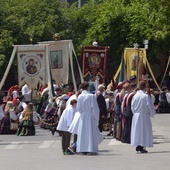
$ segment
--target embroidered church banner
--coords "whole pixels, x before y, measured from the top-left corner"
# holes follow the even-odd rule
[[[138,77],[138,80],[142,80],[142,77],[146,74],[145,70],[146,64],[146,49],[144,48],[135,49],[133,48],[125,48],[124,53],[124,62],[126,69],[127,79],[131,78],[130,77],[130,76],[135,75]]]
[[[121,72],[125,70],[126,76],[126,80],[127,78],[129,81],[130,76],[136,75],[137,77],[137,82],[138,84],[140,80],[144,80],[148,81],[150,78],[147,76],[151,76],[151,77],[153,80],[158,89],[161,91],[161,90],[152,71],[151,67],[148,61],[146,54],[146,49],[144,48],[135,49],[133,48],[125,48],[124,52],[124,56],[123,57],[124,61],[122,62],[120,64],[117,71],[116,72],[113,78],[114,81],[116,81],[119,76],[121,73]],[[112,85],[112,81],[107,87],[109,90]],[[122,63],[123,63],[124,66],[122,70]],[[125,66],[125,69],[124,68]]]
[[[24,85],[26,83],[30,88],[34,88],[38,86],[36,85],[39,83],[44,85],[46,80],[45,76],[45,52],[46,48],[45,45],[19,45],[17,48],[18,69],[18,75],[19,85],[20,87]]]
[[[60,41],[53,41],[39,42],[39,44],[48,44],[48,54],[50,63],[50,67],[52,75],[52,79],[56,81],[54,82],[57,84],[66,84],[68,83],[69,73],[69,56],[71,55],[69,49],[69,45],[71,41],[69,40],[64,40]],[[72,53],[72,50],[71,51]]]
[[[105,79],[106,65],[107,59],[108,47],[106,46],[101,46],[97,47],[91,46],[83,46],[82,49],[82,54],[81,52],[82,58],[82,71],[83,75],[85,78],[91,76],[95,77],[98,76],[103,80],[104,83]]]

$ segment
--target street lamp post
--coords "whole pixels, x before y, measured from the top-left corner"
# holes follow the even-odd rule
[[[145,50],[146,49],[148,49],[148,45],[149,41],[148,40],[144,40],[143,42]]]

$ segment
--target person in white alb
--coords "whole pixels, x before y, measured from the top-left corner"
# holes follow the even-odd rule
[[[153,147],[153,141],[152,126],[150,117],[154,117],[155,111],[155,109],[150,95],[146,93],[146,82],[142,81],[139,84],[139,89],[133,97],[132,99],[131,108],[133,115],[132,121],[131,136],[131,146],[136,146],[136,149],[137,153],[145,153],[149,152],[144,148],[147,147]]]
[[[98,145],[102,142],[103,138],[103,137],[98,128],[99,120],[99,109],[95,95],[91,94],[89,90],[89,84],[88,82],[84,82],[81,86],[83,90],[79,96],[78,95],[77,105],[77,109],[80,114],[80,116],[78,121],[77,132],[78,130],[77,137],[77,145],[76,152],[84,154],[97,154],[98,152]]]

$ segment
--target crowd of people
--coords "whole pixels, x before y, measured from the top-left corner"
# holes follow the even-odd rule
[[[52,135],[58,133],[61,137],[61,141],[62,151],[64,155],[71,155],[77,153],[88,155],[98,155],[98,146],[104,138],[102,134],[103,130],[108,130],[107,136],[111,136],[120,142],[129,144],[136,147],[136,151],[139,153],[147,153],[146,147],[152,147],[153,143],[151,117],[153,117],[157,109],[162,105],[162,101],[165,102],[165,95],[168,102],[168,91],[162,91],[158,96],[159,103],[152,90],[148,86],[147,81],[140,81],[137,87],[136,80],[136,76],[131,76],[130,79],[119,83],[115,88],[112,87],[108,89],[105,84],[100,83],[99,80],[95,80],[91,76],[89,82],[84,82],[80,84],[77,92],[65,90],[60,86],[55,84],[53,85],[55,96],[50,99],[48,85],[41,87],[39,91],[41,99],[36,107],[32,102],[32,91],[26,84],[21,88],[21,92],[17,85],[12,87],[8,90],[8,95],[4,96],[0,106],[0,134],[14,134],[21,136],[36,135],[35,124],[38,121],[41,128],[50,128]],[[74,139],[72,142],[71,140],[72,133],[74,135]]]
[[[0,102],[0,134],[15,134],[19,136],[24,136],[35,135],[35,125],[34,127],[35,122],[38,122],[41,118],[39,114],[36,111],[35,105],[33,104],[31,100],[31,96],[32,90],[30,90],[28,86],[25,84],[21,89],[21,93],[18,85],[13,86],[8,90],[8,94],[3,97]]]
[[[129,144],[136,147],[136,151],[142,153],[147,153],[145,147],[152,147],[152,128],[150,118],[154,116],[156,110],[159,104],[155,104],[156,102],[156,98],[154,94],[152,89],[148,88],[146,82],[140,82],[138,89],[136,82],[136,76],[132,76],[130,79],[119,83],[115,90],[111,89],[107,89],[106,84],[101,84],[92,77],[90,77],[89,83],[85,82],[80,85],[78,92],[76,94],[72,93],[60,94],[59,97],[56,97],[53,104],[49,103],[47,106],[53,108],[55,103],[59,103],[57,105],[57,119],[59,123],[54,125],[52,132],[53,136],[56,131],[61,135],[62,141],[62,149],[64,155],[77,153],[88,154],[94,154],[98,153],[98,144],[105,138],[101,135],[106,126],[108,130],[108,136],[112,136],[121,142]],[[71,134],[74,134],[74,141],[72,142],[70,141],[71,137],[70,138]],[[46,116],[49,117],[49,112],[46,112]],[[133,101],[135,97],[133,97],[138,95],[138,97]],[[138,103],[139,109],[137,106],[136,101]],[[147,133],[145,128],[142,127],[147,127]],[[60,109],[61,105],[64,109]],[[52,120],[50,115],[50,121]],[[140,139],[139,136],[143,136]],[[90,97],[95,99],[90,99]],[[162,100],[159,98],[160,102]],[[144,135],[148,134],[148,136]]]

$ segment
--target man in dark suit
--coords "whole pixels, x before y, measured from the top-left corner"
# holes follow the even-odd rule
[[[104,120],[105,120],[107,116],[107,112],[105,99],[103,95],[103,93],[105,90],[105,86],[102,84],[101,83],[98,87],[98,90],[96,94],[97,102],[99,107],[100,113],[99,122],[99,126],[98,126],[101,133],[103,129]]]

